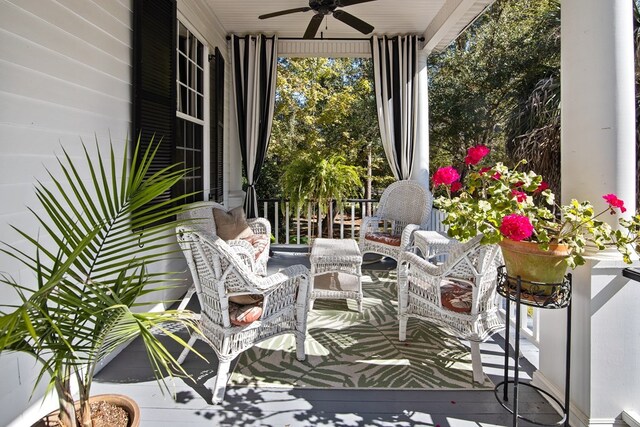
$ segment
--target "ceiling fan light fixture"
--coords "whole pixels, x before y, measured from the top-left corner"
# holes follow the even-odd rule
[[[338,8],[349,6],[356,4],[374,1],[377,0],[309,0],[309,6],[279,11],[258,16],[261,20],[294,13],[313,11],[314,13],[305,31],[303,38],[308,39],[314,39],[324,16],[332,15],[337,19],[364,34],[368,34],[375,30],[373,26],[349,13]]]

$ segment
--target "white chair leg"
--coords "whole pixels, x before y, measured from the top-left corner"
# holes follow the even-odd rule
[[[186,358],[190,351],[189,348],[185,347],[179,356],[177,360],[179,364],[182,364]],[[191,347],[194,345],[197,340],[198,339],[196,335],[191,335],[191,336],[188,342],[188,346]]]
[[[212,400],[214,404],[222,402],[224,398],[226,387],[228,380],[228,376],[230,368],[231,360],[227,360],[225,361],[219,361],[217,375],[214,384]]]
[[[480,383],[484,383],[484,376],[481,355],[479,342],[470,341],[471,353],[472,360],[473,376],[474,382]]]
[[[407,324],[408,318],[405,316],[400,316],[399,319],[399,341],[403,342],[406,341],[406,334]]]
[[[297,360],[302,361],[306,360],[305,343],[305,333],[297,333],[295,334],[296,342],[296,356]]]

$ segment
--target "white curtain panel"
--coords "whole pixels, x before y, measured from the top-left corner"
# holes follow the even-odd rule
[[[273,116],[276,84],[277,57],[277,37],[267,37],[263,35],[248,35],[240,37],[233,35],[231,42],[231,50],[234,96],[238,128],[238,134],[244,168],[249,186],[245,197],[244,208],[248,218],[257,217],[257,197],[255,189],[266,155],[270,136]]]
[[[381,36],[372,36],[372,49],[374,69],[374,80],[378,118],[382,142],[388,162],[396,179],[401,180],[409,179],[413,163],[414,151],[417,135],[417,125],[418,80],[417,69],[418,43],[417,36],[397,36],[393,37]]]

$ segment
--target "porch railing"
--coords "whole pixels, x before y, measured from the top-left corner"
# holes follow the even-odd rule
[[[329,237],[326,222],[329,217],[334,219],[332,232],[330,237],[359,239],[360,226],[363,216],[370,216],[377,207],[379,200],[375,199],[348,199],[343,202],[340,210],[335,213],[333,207],[329,206],[329,212],[326,218],[318,214],[317,209],[310,203],[306,208],[293,212],[287,200],[275,199],[260,199],[259,204],[259,216],[266,218],[271,222],[275,245],[306,244],[319,235],[317,230],[322,230],[322,237]],[[429,229],[443,231],[442,218],[442,213],[433,209],[429,221]]]

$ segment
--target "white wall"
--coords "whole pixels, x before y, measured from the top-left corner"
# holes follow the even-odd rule
[[[38,207],[33,190],[36,178],[46,181],[45,166],[57,171],[54,155],[61,155],[61,144],[74,156],[80,155],[80,137],[91,146],[97,137],[102,148],[107,149],[110,139],[121,153],[130,128],[131,106],[131,0],[2,0],[0,6],[0,126],[0,240],[20,245],[19,237],[10,229],[9,223],[30,231],[37,231],[37,226],[26,206]],[[32,359],[24,356],[2,354],[0,361],[0,425],[7,425],[31,405],[38,412],[48,411],[49,407],[40,408],[38,392],[29,403],[36,368]],[[0,270],[19,278],[18,267],[5,256],[0,256]],[[4,303],[14,298],[12,290],[1,287],[0,300]],[[16,420],[17,425],[26,425],[25,421]]]

